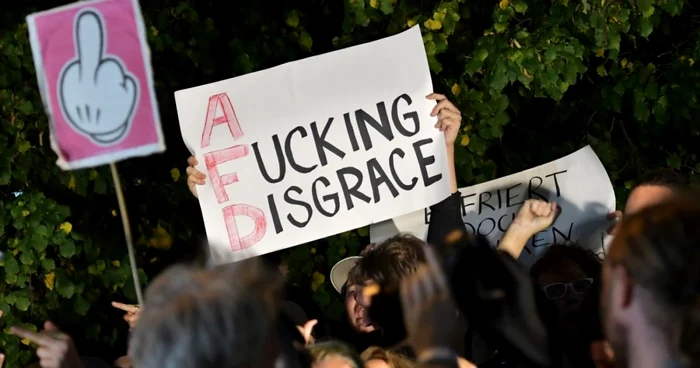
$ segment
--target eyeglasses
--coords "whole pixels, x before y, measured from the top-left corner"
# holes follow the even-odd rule
[[[568,283],[554,283],[544,286],[543,289],[547,298],[551,300],[559,299],[565,296],[569,287],[575,294],[583,294],[587,293],[590,289],[594,281],[592,278],[584,278]]]

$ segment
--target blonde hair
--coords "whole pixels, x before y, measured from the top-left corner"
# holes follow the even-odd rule
[[[349,346],[339,341],[330,341],[326,342],[318,343],[308,348],[314,364],[331,358],[339,358],[343,360],[353,368],[364,368],[364,363],[361,357]]]
[[[390,368],[413,368],[417,367],[415,363],[402,354],[376,346],[374,346],[366,349],[361,355],[361,356],[364,361],[375,360],[380,360],[386,362]]]

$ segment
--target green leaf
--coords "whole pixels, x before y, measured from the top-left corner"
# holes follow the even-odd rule
[[[36,258],[34,254],[30,249],[28,252],[22,252],[20,255],[20,262],[25,265],[33,265],[36,260]]]
[[[21,311],[27,311],[30,305],[30,301],[28,297],[25,295],[18,295],[14,304],[17,309]]]
[[[294,28],[298,27],[299,23],[299,15],[297,11],[296,10],[292,10],[288,15],[286,20],[286,24],[291,27]]]
[[[74,311],[77,315],[84,316],[86,315],[91,306],[90,302],[85,298],[81,295],[77,295],[74,302]]]
[[[527,11],[528,7],[527,3],[523,0],[515,0],[515,2],[513,4],[516,12],[523,14]]]
[[[682,161],[680,156],[678,154],[674,153],[667,157],[666,162],[667,166],[671,168],[676,170],[680,169],[682,165]]]
[[[53,259],[49,258],[43,258],[45,259],[41,260],[41,265],[43,269],[47,271],[51,271],[55,269],[55,262]]]
[[[438,74],[443,70],[441,63],[436,59],[434,55],[428,55],[428,60],[430,69],[433,73]]]
[[[466,70],[470,77],[481,70],[483,65],[483,62],[476,59],[472,59],[466,66]]]
[[[488,50],[484,49],[485,48],[481,48],[477,50],[476,50],[474,54],[474,60],[476,60],[480,62],[482,62],[487,58],[489,54]]]
[[[4,264],[4,270],[7,276],[8,275],[14,275],[18,273],[20,269],[19,264],[15,258],[11,256],[5,255]]]
[[[313,45],[313,40],[311,36],[305,31],[302,31],[302,32],[299,37],[299,43],[305,50],[310,51]]]
[[[74,295],[75,287],[72,281],[68,276],[64,270],[59,269],[55,273],[55,289],[59,294],[65,298],[70,299]]]
[[[60,253],[62,257],[66,258],[70,258],[75,254],[76,248],[75,243],[72,239],[67,239],[60,247]]]
[[[639,21],[638,26],[638,31],[641,36],[645,38],[646,38],[651,34],[653,30],[653,26],[650,18],[643,18]]]
[[[30,142],[27,141],[20,138],[19,140],[18,138],[18,151],[23,154],[24,153],[28,151],[31,147],[31,146]]]
[[[20,104],[19,109],[20,112],[25,115],[29,115],[33,114],[34,110],[32,103],[29,101],[25,100]]]
[[[495,23],[494,25],[494,29],[495,29],[497,33],[502,33],[507,29],[509,24],[507,23]]]

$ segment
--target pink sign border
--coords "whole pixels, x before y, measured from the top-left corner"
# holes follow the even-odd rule
[[[134,12],[134,17],[139,35],[145,36],[145,25],[138,0],[91,0],[89,1],[82,1],[29,15],[26,19],[28,26],[29,36],[41,98],[49,119],[49,127],[51,134],[51,147],[58,156],[57,165],[64,170],[71,170],[98,166],[123,160],[133,157],[144,156],[165,151],[165,144],[154,86],[152,67],[150,61],[150,50],[146,40],[142,39],[140,44],[147,81],[147,86],[152,107],[154,123],[158,139],[156,143],[142,145],[130,148],[104,153],[68,162],[63,156],[59,145],[55,137],[52,119],[54,112],[50,102],[51,93],[44,69],[39,39],[35,21],[35,17],[78,8],[83,8],[112,1],[130,1]]]

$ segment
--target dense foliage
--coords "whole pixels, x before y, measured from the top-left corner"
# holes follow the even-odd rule
[[[197,203],[188,192],[184,180],[185,159],[189,155],[180,139],[173,99],[173,91],[267,68],[285,62],[384,37],[420,25],[436,89],[447,94],[464,113],[464,127],[456,157],[460,186],[482,182],[558,158],[590,143],[606,166],[622,202],[634,178],[644,170],[665,165],[696,178],[700,111],[698,106],[700,13],[696,4],[682,0],[475,0],[352,0],[338,1],[304,0],[232,2],[181,0],[154,0],[143,3],[164,130],[170,150],[164,155],[126,161],[118,165],[137,239],[142,284],[171,262],[195,257],[203,228]],[[117,344],[113,354],[123,353],[126,326],[108,304],[111,299],[135,301],[110,172],[105,168],[67,172],[59,171],[50,147],[48,123],[38,94],[24,16],[38,9],[27,8],[3,12],[0,47],[0,248],[4,253],[0,275],[1,350],[7,356],[6,365],[15,368],[32,359],[29,345],[6,332],[12,324],[36,326],[50,318],[75,336],[83,353]],[[342,308],[325,277],[331,265],[344,256],[356,253],[367,240],[366,227],[283,252],[292,280],[314,292],[315,299],[332,318],[338,318]]]

